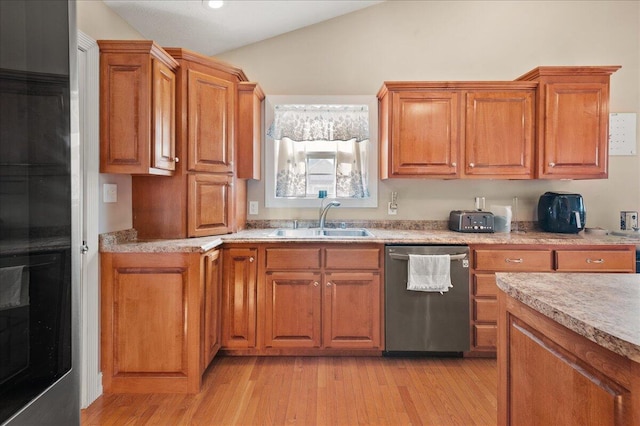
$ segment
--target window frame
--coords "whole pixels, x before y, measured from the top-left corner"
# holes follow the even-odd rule
[[[266,95],[265,100],[265,117],[263,133],[263,159],[265,208],[318,208],[320,201],[316,198],[279,198],[275,196],[275,189],[276,181],[275,176],[276,170],[274,140],[266,134],[274,118],[275,106],[285,104],[316,104],[339,105],[367,105],[369,114],[369,139],[368,168],[369,198],[337,198],[345,208],[378,208],[378,202],[378,104],[377,96],[363,95]]]

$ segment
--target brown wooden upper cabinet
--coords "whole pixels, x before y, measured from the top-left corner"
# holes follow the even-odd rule
[[[100,173],[120,173],[140,175],[172,175],[177,161],[175,147],[175,74],[178,64],[167,52],[151,41],[110,41],[103,40],[99,41],[100,54]]]
[[[264,93],[259,85],[254,82],[240,82],[238,85],[238,117],[237,148],[237,177],[241,179],[249,179],[260,180],[261,176],[261,150],[262,118],[263,114],[262,103],[265,97]]]
[[[176,74],[176,147],[179,157],[185,159],[178,164],[174,177],[164,179],[156,179],[145,176],[134,176],[132,180],[133,198],[133,224],[140,238],[176,238],[199,237],[234,232],[243,228],[246,222],[246,181],[237,177],[237,138],[236,131],[239,122],[248,119],[238,115],[238,85],[247,79],[242,70],[213,58],[182,48],[164,48],[180,64]]]
[[[180,68],[177,74],[177,105],[179,113],[177,139],[183,153],[186,157],[186,172],[234,173],[234,151],[237,98],[237,82],[248,80],[242,70],[225,63],[189,50],[180,48],[164,48],[168,53],[179,62]]]
[[[187,125],[188,171],[196,171],[222,173],[233,173],[233,132],[235,100],[235,82],[191,69],[187,69],[186,73],[187,85]]]
[[[466,92],[464,168],[463,173],[465,177],[525,179],[533,177],[534,107],[535,92],[530,87],[512,90],[479,90]]]
[[[539,67],[518,78],[523,81],[535,81],[539,82],[537,105],[538,114],[537,121],[537,155],[539,160],[537,166],[537,177],[541,179],[573,179],[608,178],[608,136],[610,75],[618,70],[621,66],[595,66],[593,67]]]
[[[486,82],[385,82],[379,92],[380,160],[381,179],[411,177],[416,178],[581,179],[607,178],[608,142],[609,84],[610,76],[619,66],[596,67],[539,67],[514,81]]]
[[[381,98],[381,122],[386,121],[386,131],[380,134],[381,142],[386,149],[380,150],[389,156],[381,172],[382,178],[411,176],[458,177],[458,154],[460,150],[460,94],[456,92],[421,90],[417,88],[410,90],[393,90],[393,85]]]
[[[533,156],[535,83],[491,82],[386,82],[378,94],[380,108],[381,177],[486,178],[524,179],[533,177]]]

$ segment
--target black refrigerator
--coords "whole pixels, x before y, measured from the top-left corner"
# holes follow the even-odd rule
[[[77,294],[73,270],[77,260],[73,251],[73,232],[72,181],[75,174],[72,159],[72,93],[77,94],[75,55],[76,45],[75,2],[66,0],[0,0],[0,425],[79,425],[78,323]]]

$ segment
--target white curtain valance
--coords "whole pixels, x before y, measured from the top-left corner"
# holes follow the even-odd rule
[[[276,140],[281,140],[285,137],[295,141],[310,141],[314,140],[333,141],[340,140],[344,141],[353,139],[357,142],[369,139],[368,113],[368,105],[276,105],[274,109],[274,120],[267,131],[267,135]]]

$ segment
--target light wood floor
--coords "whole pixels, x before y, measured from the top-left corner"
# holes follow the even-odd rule
[[[217,357],[205,374],[202,392],[196,395],[158,394],[132,395],[103,395],[82,413],[82,425],[281,425],[288,424],[327,425],[496,425],[497,368],[495,359],[407,358],[338,357]]]

